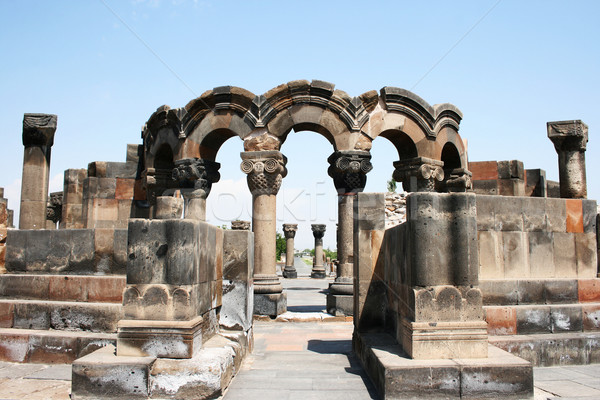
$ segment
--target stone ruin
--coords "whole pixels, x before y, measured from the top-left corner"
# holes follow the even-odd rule
[[[598,277],[597,202],[586,199],[585,158],[587,126],[580,121],[550,122],[546,128],[559,156],[560,182],[546,181],[544,170],[525,170],[520,161],[467,162],[467,147],[457,131],[463,114],[452,104],[430,105],[410,91],[388,87],[352,98],[325,81],[292,81],[257,96],[241,88],[225,86],[210,90],[181,108],[159,107],[144,125],[141,145],[128,145],[126,162],[91,162],[86,169],[66,170],[63,193],[48,193],[48,171],[57,118],[52,115],[26,113],[23,123],[24,158],[19,229],[11,229],[5,198],[0,200],[0,359],[17,362],[73,363],[72,398],[210,398],[219,395],[235,374],[253,342],[253,315],[275,316],[286,311],[286,297],[275,264],[276,195],[287,173],[286,158],[279,150],[291,130],[312,130],[324,136],[333,146],[328,172],[338,193],[337,272],[326,299],[329,314],[354,316],[353,348],[382,397],[527,398],[533,394],[532,365],[582,364],[600,362],[600,281]],[[216,155],[223,143],[234,136],[242,140],[241,165],[253,197],[252,224],[234,220],[230,231],[205,223],[207,195],[220,177]],[[371,166],[371,145],[382,136],[397,149],[399,160],[393,163],[393,178],[401,183],[406,195],[362,193]],[[283,225],[289,251],[282,278],[294,280],[293,241],[297,225]],[[323,226],[314,224],[316,252],[322,252]],[[312,277],[324,278],[323,257],[316,256]]]

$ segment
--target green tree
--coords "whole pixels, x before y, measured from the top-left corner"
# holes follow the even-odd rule
[[[281,258],[281,254],[285,254],[286,252],[286,240],[281,233],[277,232],[276,235],[276,260],[280,260]]]
[[[393,178],[388,181],[387,182],[387,188],[388,192],[395,192],[397,187],[397,183],[396,182]]]
[[[333,251],[328,248],[326,249],[324,249],[325,256],[330,258],[332,260],[337,259],[337,251]]]

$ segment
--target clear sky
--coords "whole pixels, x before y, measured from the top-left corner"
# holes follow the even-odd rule
[[[470,161],[522,159],[526,168],[544,168],[549,179],[558,180],[557,156],[546,134],[546,121],[581,119],[591,127],[587,155],[588,197],[599,199],[600,114],[598,110],[600,87],[600,1],[521,1],[511,0],[447,1],[216,1],[152,0],[18,1],[0,0],[0,149],[0,186],[4,186],[10,209],[18,209],[23,149],[21,139],[24,112],[57,113],[58,127],[52,152],[51,191],[62,190],[63,171],[68,168],[85,168],[90,161],[125,161],[126,143],[141,143],[140,128],[156,108],[164,104],[179,108],[212,87],[227,85],[240,86],[258,95],[282,83],[298,79],[329,81],[353,96],[390,85],[411,90],[431,104],[449,102],[462,109],[461,136],[468,140]],[[333,185],[325,170],[332,147],[322,136],[311,132],[291,133],[281,151],[289,158],[288,173],[279,197],[278,223],[301,221],[295,248],[312,247],[309,223],[328,223],[324,246],[335,248],[336,199]],[[232,138],[219,151],[222,181],[215,185],[208,202],[208,221],[221,225],[233,218],[249,219],[249,195],[243,174],[239,170],[242,141]],[[366,191],[384,191],[397,156],[390,143],[382,138],[373,143],[374,170],[369,174]]]

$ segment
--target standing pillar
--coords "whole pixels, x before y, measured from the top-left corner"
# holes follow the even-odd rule
[[[57,116],[49,114],[25,114],[23,121],[23,136],[24,154],[19,229],[44,229],[46,225],[46,211],[48,199],[49,172],[50,168],[51,149],[57,125]]]
[[[323,261],[324,261],[323,252],[323,237],[326,230],[326,224],[312,224],[311,227],[315,241],[315,262],[312,269],[311,274],[311,278],[322,279],[326,277],[326,273]]]
[[[283,228],[286,241],[286,264],[282,274],[284,278],[297,278],[297,272],[294,266],[294,240],[295,234],[298,228],[298,224],[283,224]]]
[[[371,157],[370,153],[366,151],[336,151],[328,159],[330,166],[327,172],[333,179],[338,195],[338,221],[337,244],[337,256],[338,262],[336,280],[330,285],[327,300],[327,312],[334,315],[344,315],[349,316],[353,315],[353,211],[354,201],[357,193],[362,191],[366,184],[366,174],[372,170]]]
[[[585,163],[585,153],[588,140],[588,126],[580,120],[565,121],[547,122],[548,137],[553,143],[559,157],[559,172],[560,198],[578,198],[583,199],[587,198],[586,168]]]
[[[172,174],[172,178],[179,183],[184,200],[184,219],[188,219],[206,221],[206,199],[210,192],[213,183],[218,182],[220,178],[219,169],[221,164],[209,160],[194,158],[189,158],[176,161]]]
[[[249,188],[253,196],[252,225],[254,236],[254,314],[275,316],[287,311],[287,300],[281,284],[276,274],[276,195],[287,172],[285,165],[288,159],[279,151],[269,150],[271,151],[250,151],[241,153],[242,162],[241,169],[246,174]]]

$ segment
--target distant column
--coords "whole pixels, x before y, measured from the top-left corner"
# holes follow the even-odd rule
[[[184,218],[205,221],[206,219],[206,200],[214,183],[219,181],[220,175],[218,171],[220,167],[220,163],[208,160],[195,158],[189,158],[176,161],[172,174],[172,178],[179,183],[184,200]]]
[[[326,228],[326,224],[312,224],[311,227],[315,241],[315,263],[312,269],[311,274],[311,278],[322,279],[326,277],[326,272],[324,267],[323,258],[323,238]]]
[[[241,171],[247,174],[247,182],[253,197],[252,216],[252,227],[254,234],[254,314],[275,316],[287,311],[287,299],[280,281],[276,273],[276,195],[280,188],[283,178],[288,174],[285,166],[287,159],[281,152],[273,150],[267,151],[247,151],[241,153]]]
[[[588,140],[588,126],[580,120],[571,120],[567,121],[563,121],[547,122],[548,137],[553,143],[559,157],[559,174],[560,194],[561,198],[587,198],[586,168],[585,163],[585,153]]]
[[[46,225],[46,211],[48,200],[48,192],[51,150],[57,125],[57,116],[49,114],[32,114],[26,113],[23,120],[23,135],[24,155],[19,225],[19,229],[44,229]]]
[[[282,273],[284,278],[297,278],[297,272],[294,266],[294,240],[295,234],[298,228],[298,224],[283,224],[283,228],[286,241],[286,264],[284,269]]]

